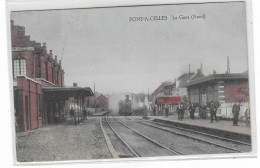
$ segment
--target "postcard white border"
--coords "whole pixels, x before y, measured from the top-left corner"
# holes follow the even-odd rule
[[[51,10],[58,9],[93,8],[123,7],[132,6],[173,5],[178,4],[185,4],[189,3],[193,4],[204,3],[232,2],[245,2],[246,4],[247,23],[248,53],[249,84],[252,122],[251,128],[252,152],[246,153],[224,154],[197,155],[181,156],[158,157],[144,158],[118,159],[110,159],[90,160],[58,161],[36,162],[18,162],[16,159],[16,146],[15,135],[14,116],[12,115],[14,111],[13,102],[14,104],[13,96],[10,96],[11,110],[12,126],[12,130],[13,152],[14,164],[19,165],[59,164],[72,163],[96,163],[119,162],[151,161],[183,160],[211,159],[230,158],[255,157],[257,156],[256,112],[255,95],[255,79],[253,47],[253,35],[252,4],[251,0],[207,0],[138,0],[124,1],[116,0],[112,0],[108,1],[102,0],[54,0],[50,0],[43,2],[39,0],[11,0],[7,2],[6,9],[7,24],[8,42],[8,61],[10,90],[10,94],[13,95],[13,82],[11,70],[12,64],[11,54],[10,15],[11,11],[38,10]]]

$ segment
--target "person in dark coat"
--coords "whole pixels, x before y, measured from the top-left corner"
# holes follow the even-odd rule
[[[87,116],[87,111],[85,107],[83,109],[83,119],[84,121]]]
[[[168,117],[169,113],[169,109],[168,106],[166,106],[165,111],[165,117]]]
[[[73,119],[74,117],[74,113],[75,113],[73,108],[71,107],[70,111],[70,115]]]
[[[181,109],[182,111],[180,103],[176,109],[178,116],[178,120],[181,120]]]
[[[238,120],[240,109],[240,103],[238,104],[235,103],[232,108],[233,118],[233,126],[238,126]]]
[[[156,107],[154,106],[152,107],[153,115],[156,116]]]
[[[178,119],[178,120],[182,121],[184,117],[184,108],[183,104],[181,104],[177,107],[176,111],[177,109]]]
[[[190,118],[193,119],[194,119],[195,107],[192,103],[189,108],[190,114]]]
[[[70,115],[73,121],[74,119],[75,123],[76,124],[75,112],[72,106],[70,110]]]
[[[217,122],[218,120],[216,116],[217,108],[213,101],[211,101],[209,108],[210,109],[211,119],[211,123],[213,123],[213,122],[214,117]]]
[[[184,110],[185,112],[184,106],[185,105],[181,104],[181,122],[184,118]]]
[[[246,125],[249,126],[250,126],[250,108],[249,106],[246,110],[245,115],[246,121]]]

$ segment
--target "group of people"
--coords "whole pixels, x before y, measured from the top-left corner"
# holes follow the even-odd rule
[[[76,118],[75,111],[72,106],[70,110],[70,115],[73,121],[74,119],[75,122],[76,124]],[[86,109],[84,106],[82,111],[83,113],[83,120],[88,119],[86,118],[88,114]]]
[[[202,118],[206,118],[206,111],[209,110],[210,114],[210,123],[213,123],[214,119],[216,121],[218,121],[217,113],[218,107],[216,104],[217,103],[212,101],[207,105],[203,105],[199,106],[200,116]],[[196,106],[193,104],[189,104],[191,105],[187,108],[185,107],[183,103],[179,103],[179,104],[176,109],[177,114],[178,116],[178,120],[182,121],[184,118],[185,109],[188,109],[189,111],[190,117],[191,119],[195,119],[194,115],[195,113]],[[240,102],[238,103],[233,104],[232,108],[233,118],[233,124],[234,126],[238,126],[238,122],[240,109]],[[169,108],[167,105],[164,107],[165,117],[167,117],[169,116]],[[250,116],[250,110],[248,109],[245,114],[246,116],[246,122],[248,122],[250,120],[248,116]],[[154,105],[152,108],[153,115],[156,116],[156,108]]]

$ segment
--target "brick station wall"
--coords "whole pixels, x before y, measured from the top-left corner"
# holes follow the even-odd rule
[[[36,82],[29,79],[23,76],[18,76],[17,79],[17,91],[16,89],[17,95],[17,100],[18,102],[16,106],[15,105],[16,111],[16,116],[21,117],[19,122],[18,122],[24,131],[34,129],[39,127],[42,123],[39,122],[39,118],[41,117],[43,112],[41,108],[41,104],[42,102],[41,97],[40,99],[42,93],[41,89],[41,85],[40,85]]]
[[[47,53],[47,48],[45,43],[41,44],[34,41],[30,40],[30,36],[25,35],[25,27],[17,25],[14,25],[14,21],[11,21],[11,32],[12,54],[12,59],[26,59],[26,72],[25,76],[20,76],[14,77],[14,99],[16,125],[18,131],[25,131],[37,128],[42,125],[47,124],[49,120],[47,112],[46,103],[44,103],[44,97],[42,91],[42,85],[54,87],[49,83],[40,79],[44,79],[54,84],[54,86],[60,87],[64,86],[64,72],[61,66],[61,62],[58,62],[56,55],[53,59],[52,49]]]
[[[238,101],[244,102],[248,102],[249,100],[249,88],[248,81],[234,81],[230,82],[225,82],[224,86],[225,90],[225,102],[229,103],[232,102],[240,102]]]

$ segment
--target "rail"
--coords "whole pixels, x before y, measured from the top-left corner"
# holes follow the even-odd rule
[[[136,121],[137,122],[141,124],[156,128],[162,130],[173,133],[177,135],[178,135],[190,138],[203,142],[213,145],[221,147],[227,149],[238,152],[242,153],[246,151],[244,151],[236,149],[226,146],[219,144],[215,142],[213,142],[206,140],[193,136],[185,134],[171,130],[170,130],[156,126],[148,124],[142,122]],[[156,122],[153,123],[157,124]]]
[[[174,153],[176,155],[181,155],[181,153],[176,151],[161,144],[155,141],[139,132],[132,128],[128,126],[116,119],[115,120],[117,121],[127,128],[131,130],[140,136],[157,145],[171,152],[172,153]]]
[[[110,124],[107,119],[107,115],[105,115],[105,120],[108,125],[110,128],[115,134],[122,143],[135,155],[133,156],[140,157],[140,155],[138,154],[126,143],[114,129]]]

